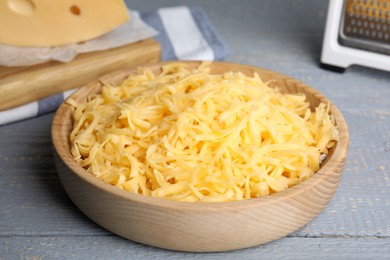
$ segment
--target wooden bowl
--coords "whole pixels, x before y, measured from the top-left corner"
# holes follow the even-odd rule
[[[330,151],[320,170],[312,177],[300,184],[281,192],[260,198],[231,202],[197,203],[187,203],[149,197],[131,193],[105,183],[86,171],[76,163],[71,154],[69,137],[72,126],[70,106],[64,103],[58,109],[52,122],[52,135],[56,164],[60,179],[67,193],[80,210],[99,225],[114,233],[136,242],[163,248],[183,251],[202,252],[222,251],[240,249],[259,245],[283,237],[305,225],[322,211],[334,194],[341,178],[348,147],[349,139],[347,125],[340,111],[325,97],[317,91],[294,79],[271,71],[255,67],[224,62],[212,62],[212,73],[221,73],[227,71],[239,71],[251,77],[256,71],[265,82],[272,78],[283,92],[304,93],[313,108],[321,102],[330,103],[330,112],[334,115],[339,131],[339,141]],[[78,101],[85,101],[87,96],[100,92],[103,82],[121,82],[135,70],[124,70],[104,77],[91,83],[75,92],[71,97]],[[163,63],[146,66],[157,72]],[[193,67],[199,65],[199,62],[188,61],[188,66]]]

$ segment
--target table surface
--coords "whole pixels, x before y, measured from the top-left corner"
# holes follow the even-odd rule
[[[319,69],[319,63],[328,1],[293,0],[277,1],[265,1],[203,0],[195,2],[203,8],[219,33],[229,46],[231,54],[226,60],[267,68],[296,78],[319,90],[332,100],[345,116],[350,132],[350,147],[344,175],[335,196],[325,210],[315,219],[299,230],[282,239],[257,247],[230,252],[201,254],[169,251],[135,243],[116,236],[93,223],[74,206],[61,186],[53,160],[51,148],[50,126],[53,114],[0,127],[0,259],[48,259],[52,258],[91,259],[119,259],[170,258],[174,259],[191,258],[219,259],[224,258],[304,259],[363,258],[390,259],[390,73],[373,69],[354,66],[342,74]],[[195,3],[190,1],[167,0],[163,1],[143,0],[130,0],[127,5],[133,9],[143,11],[152,10],[164,6],[173,6]]]

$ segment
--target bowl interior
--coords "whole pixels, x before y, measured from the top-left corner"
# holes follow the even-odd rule
[[[211,72],[216,74],[228,71],[239,71],[248,76],[252,76],[254,72],[258,73],[261,78],[264,82],[270,81],[270,87],[277,87],[284,93],[304,93],[309,101],[311,110],[322,102],[330,105],[330,112],[334,117],[339,130],[339,140],[336,145],[331,148],[319,171],[307,180],[286,190],[263,197],[254,199],[239,201],[242,205],[261,200],[268,203],[272,203],[273,199],[289,198],[310,187],[319,183],[329,175],[336,174],[333,169],[337,165],[344,162],[346,156],[349,139],[347,127],[345,120],[340,112],[325,96],[301,82],[289,77],[261,68],[246,65],[223,62],[213,62],[211,65]],[[78,165],[73,158],[70,152],[70,144],[69,137],[73,126],[71,116],[71,106],[63,102],[57,111],[53,121],[52,130],[52,134],[54,146],[58,154],[69,168],[78,176],[88,182],[110,192],[122,197],[146,203],[156,203],[166,207],[175,206],[179,204],[184,207],[188,207],[188,203],[179,202],[148,197],[143,196],[119,189],[101,181]],[[99,93],[104,84],[114,84],[119,83],[126,79],[129,75],[136,73],[136,69],[129,69],[112,73],[92,82],[76,91],[69,97],[79,102],[85,102],[88,96]],[[144,65],[156,73],[161,70],[163,63]],[[194,61],[187,61],[189,69],[199,66],[200,62]],[[212,207],[212,203],[194,203],[203,207]],[[222,205],[236,202],[215,202]]]

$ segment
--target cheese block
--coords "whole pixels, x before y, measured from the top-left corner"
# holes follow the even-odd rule
[[[0,12],[1,16],[0,29],[0,44],[4,44],[18,46],[43,47],[56,46],[86,41],[106,33],[126,22],[129,18],[128,12],[125,3],[121,0],[63,0],[59,1],[49,0],[2,0],[0,3]]]

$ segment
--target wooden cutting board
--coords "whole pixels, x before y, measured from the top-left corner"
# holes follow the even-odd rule
[[[82,54],[78,55],[75,59],[68,63],[64,63],[53,61],[37,65],[25,67],[6,67],[0,66],[0,111],[8,109],[28,103],[70,89],[82,86],[91,81],[113,71],[147,63],[158,62],[161,56],[161,49],[159,43],[153,39],[147,39],[142,41],[113,49]]]

